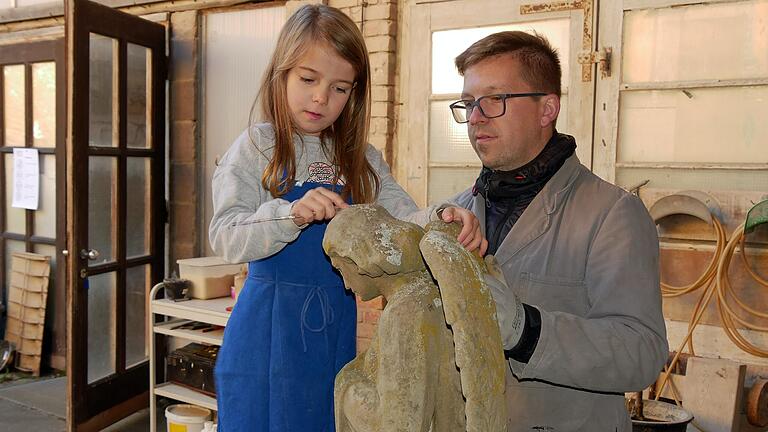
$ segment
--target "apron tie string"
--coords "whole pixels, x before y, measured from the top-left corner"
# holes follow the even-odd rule
[[[301,312],[301,334],[304,353],[307,352],[307,346],[305,336],[305,329],[311,332],[316,333],[324,331],[327,327],[333,323],[334,319],[334,313],[329,303],[328,295],[324,289],[318,286],[315,286],[310,290],[305,299]],[[307,315],[310,304],[315,297],[320,304],[322,321],[319,327],[313,327],[309,324]]]

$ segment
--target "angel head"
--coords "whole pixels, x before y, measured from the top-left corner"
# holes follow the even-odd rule
[[[386,293],[392,286],[390,276],[426,270],[419,247],[419,242],[425,232],[417,225],[395,219],[382,207],[374,204],[352,205],[340,211],[329,223],[323,241],[323,248],[333,264],[341,273],[347,286],[365,301]]]

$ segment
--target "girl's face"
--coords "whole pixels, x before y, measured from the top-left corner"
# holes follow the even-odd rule
[[[355,71],[351,63],[342,58],[329,46],[325,43],[319,43],[310,47],[295,67],[288,72],[287,83],[287,100],[293,122],[303,133],[316,136],[334,123],[341,113],[350,96],[355,78]]]

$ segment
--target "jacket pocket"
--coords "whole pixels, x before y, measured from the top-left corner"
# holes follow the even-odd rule
[[[539,275],[525,272],[521,274],[521,281],[524,286],[523,292],[525,297],[521,301],[551,312],[564,312],[584,316],[590,307],[586,286],[584,280],[545,275]]]

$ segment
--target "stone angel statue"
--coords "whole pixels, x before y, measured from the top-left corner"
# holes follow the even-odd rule
[[[486,263],[477,254],[468,252],[455,240],[460,228],[454,224],[434,221],[427,226],[427,232],[417,225],[395,219],[382,207],[375,205],[356,205],[340,211],[329,224],[323,242],[323,248],[343,277],[346,285],[365,302],[383,294],[386,302],[370,347],[349,363],[337,374],[334,393],[336,432],[502,432],[506,430],[505,381],[505,362],[493,299],[485,281]]]

